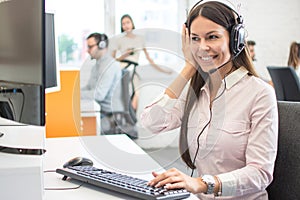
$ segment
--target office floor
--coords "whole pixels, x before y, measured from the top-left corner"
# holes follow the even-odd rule
[[[170,147],[165,147],[167,148],[153,149],[144,149],[145,153],[146,152],[163,167],[166,169],[169,169],[174,167],[185,173],[190,174],[191,172],[191,171],[182,160],[180,157],[178,148]]]

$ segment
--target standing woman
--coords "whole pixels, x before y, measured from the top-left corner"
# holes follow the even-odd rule
[[[293,41],[290,47],[290,49],[288,61],[288,66],[290,66],[294,68],[299,78],[300,76],[300,43],[294,42]]]
[[[135,63],[138,64],[141,50],[143,50],[147,59],[151,65],[152,66],[158,71],[170,74],[171,72],[170,70],[166,70],[162,68],[155,64],[153,60],[150,57],[145,47],[145,42],[143,37],[132,32],[135,28],[133,21],[130,15],[126,14],[121,17],[121,30],[122,34],[120,37],[116,38],[114,42],[112,44],[112,56],[122,63],[122,61],[127,60]],[[132,105],[135,110],[137,107],[137,95],[135,94],[132,100]],[[121,54],[118,58],[117,54],[118,50]],[[123,67],[126,67],[127,63],[124,62]],[[135,85],[137,80],[135,78]],[[131,75],[135,77],[135,74]]]
[[[130,15],[126,14],[121,17],[121,33],[122,33],[121,37],[117,38],[113,45],[112,50],[112,56],[117,60],[121,62],[124,60],[134,61],[132,62],[138,63],[139,59],[140,51],[143,50],[147,59],[151,65],[161,72],[170,73],[170,71],[165,70],[156,65],[152,59],[150,57],[145,47],[145,42],[143,37],[139,35],[132,33],[135,28],[135,27],[134,23]],[[117,57],[117,51],[120,51],[121,55],[121,56]]]
[[[250,57],[246,48],[244,30],[241,16],[235,11],[226,5],[216,1],[198,2],[190,11],[187,21],[187,29],[184,25],[182,32],[182,42],[186,63],[181,73],[167,89],[162,97],[145,108],[141,117],[142,124],[154,133],[159,133],[181,127],[179,149],[183,160],[192,170],[192,175],[187,175],[174,168],[160,174],[153,171],[154,178],[147,184],[157,187],[164,187],[168,189],[183,188],[197,195],[200,199],[224,199],[252,199],[268,200],[268,195],[266,189],[273,179],[273,172],[277,149],[278,127],[278,115],[276,98],[274,90],[271,86],[257,77]],[[198,174],[193,176],[194,169]]]

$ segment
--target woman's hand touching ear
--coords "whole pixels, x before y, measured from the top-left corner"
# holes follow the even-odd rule
[[[192,54],[191,50],[190,41],[191,43],[189,34],[188,29],[185,24],[183,24],[182,31],[182,49],[185,59],[186,64],[190,64],[191,65],[196,69],[197,69],[197,64]]]

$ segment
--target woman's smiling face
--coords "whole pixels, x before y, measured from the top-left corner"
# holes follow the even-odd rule
[[[228,31],[222,26],[200,15],[195,18],[191,24],[190,28],[191,48],[192,53],[196,61],[204,72],[207,72],[212,69],[217,68],[228,61],[231,57],[229,46],[229,40],[230,40]]]

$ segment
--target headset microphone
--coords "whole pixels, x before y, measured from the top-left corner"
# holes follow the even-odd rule
[[[214,73],[218,70],[223,67],[235,58],[234,56],[233,58],[231,58],[226,62],[220,66],[216,68],[214,68],[208,71],[209,74],[213,74]]]
[[[216,72],[220,67],[216,68],[215,68],[208,71],[209,74],[212,74]]]

